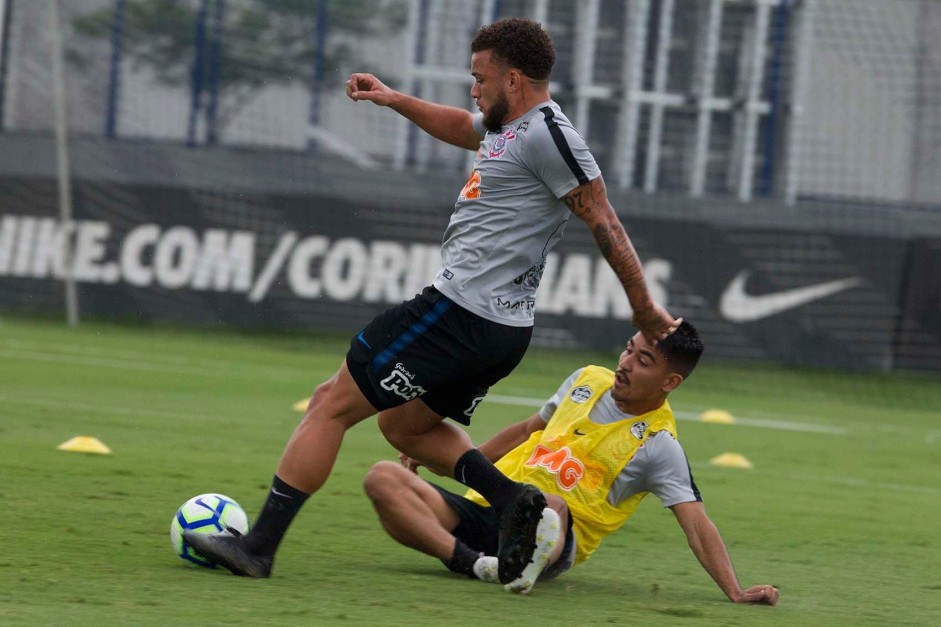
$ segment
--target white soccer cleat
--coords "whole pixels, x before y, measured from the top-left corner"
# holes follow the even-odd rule
[[[536,536],[536,545],[531,562],[525,568],[519,578],[504,586],[507,591],[523,594],[529,594],[537,580],[539,576],[548,565],[550,557],[558,543],[562,538],[560,517],[552,508],[545,508],[542,513],[542,517],[537,527]]]
[[[482,581],[490,583],[499,583],[498,568],[498,558],[495,556],[480,556],[473,566],[473,571],[476,577]]]

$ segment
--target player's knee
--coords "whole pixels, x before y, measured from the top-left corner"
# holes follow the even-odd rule
[[[423,439],[442,425],[442,417],[430,413],[428,414],[414,413],[415,407],[410,407],[401,407],[379,413],[377,422],[380,429],[386,439],[397,449],[408,453],[412,443]]]
[[[569,514],[569,510],[563,498],[557,495],[548,493],[544,493],[547,500],[547,506],[551,508],[557,512],[564,521]]]
[[[350,397],[336,375],[316,387],[307,407],[304,417],[304,422],[315,423],[326,421],[337,423],[347,429],[356,424],[369,415],[369,412],[358,406],[354,399]]]
[[[363,482],[364,490],[369,498],[375,503],[389,498],[397,489],[401,489],[402,483],[402,472],[409,472],[395,462],[387,461],[382,461],[373,465],[367,473]]]
[[[399,450],[407,450],[412,435],[403,429],[402,424],[386,412],[381,412],[378,417],[378,423],[380,430],[387,441]]]
[[[308,405],[308,409],[329,402],[331,395],[336,384],[335,377],[321,383],[316,387]]]

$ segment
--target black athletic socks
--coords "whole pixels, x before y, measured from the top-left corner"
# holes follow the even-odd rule
[[[477,578],[473,569],[474,565],[479,558],[483,556],[483,553],[473,550],[463,543],[460,539],[456,539],[454,551],[450,561],[444,563],[450,571],[473,578]]]
[[[289,485],[275,475],[266,500],[261,512],[250,531],[245,537],[246,545],[249,551],[255,554],[262,554],[273,555],[290,525],[309,495],[304,493]]]
[[[508,478],[501,472],[477,449],[469,449],[455,464],[454,476],[456,480],[480,493],[498,513],[504,510],[515,498],[521,489],[522,485]]]

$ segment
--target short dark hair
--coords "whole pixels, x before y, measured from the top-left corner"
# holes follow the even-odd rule
[[[555,61],[555,52],[553,43],[549,35],[538,22],[519,18],[505,18],[486,26],[481,27],[471,42],[471,52],[479,52],[491,49],[496,60],[522,72],[528,78],[540,81],[548,80]]]
[[[657,347],[661,353],[665,356],[673,371],[687,378],[695,368],[703,352],[704,348],[697,331],[693,325],[684,320],[673,334],[658,342]]]

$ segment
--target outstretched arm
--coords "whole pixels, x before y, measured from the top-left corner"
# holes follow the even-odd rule
[[[426,132],[439,140],[465,149],[476,150],[482,138],[473,128],[473,117],[470,112],[459,108],[429,102],[391,89],[372,74],[354,73],[346,83],[346,95],[355,101],[366,100],[378,105],[388,107],[410,120]]]
[[[545,429],[546,423],[538,412],[527,419],[511,425],[500,431],[478,447],[481,452],[491,461],[495,462],[520,444],[527,440],[532,433]]]
[[[633,325],[644,334],[648,340],[655,342],[666,337],[676,330],[682,319],[675,319],[661,306],[651,299],[644,278],[642,266],[629,237],[607,197],[603,177],[599,177],[574,189],[564,196],[564,200],[571,211],[587,224],[599,248],[621,282],[633,310]]]
[[[702,502],[689,502],[676,505],[671,508],[686,535],[690,547],[701,564],[730,600],[736,603],[759,603],[773,605],[777,603],[779,592],[775,587],[768,585],[755,586],[742,590],[733,567],[725,545],[716,527],[706,514]]]

